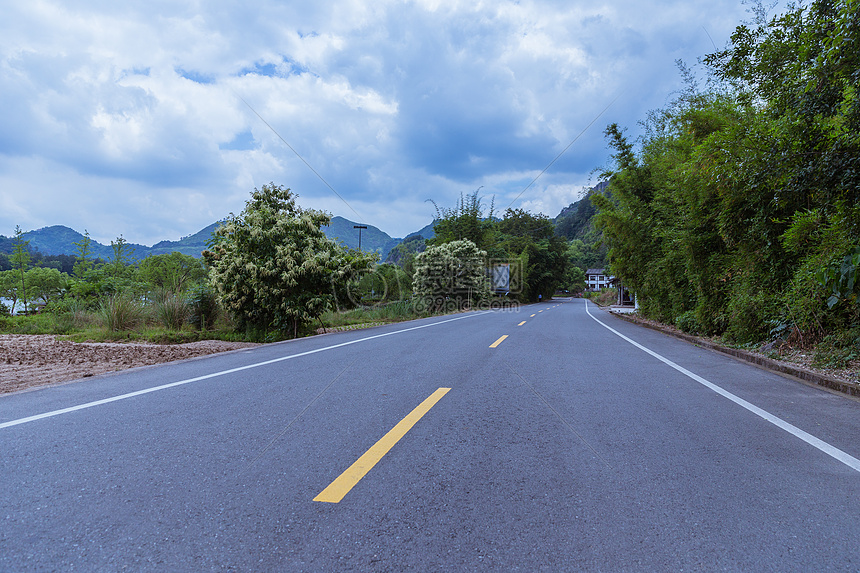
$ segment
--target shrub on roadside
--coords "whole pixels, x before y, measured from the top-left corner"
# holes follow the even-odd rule
[[[605,288],[598,292],[589,291],[582,295],[587,298],[599,306],[607,306],[615,303],[617,299],[617,289],[613,288]]]
[[[826,336],[816,348],[813,358],[813,367],[840,369],[849,367],[852,362],[860,359],[860,326],[853,329]]]
[[[678,316],[675,321],[675,326],[684,333],[696,334],[701,330],[696,317],[696,313],[693,309]]]

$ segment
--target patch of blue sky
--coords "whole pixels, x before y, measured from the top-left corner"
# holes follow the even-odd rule
[[[260,62],[255,63],[253,67],[243,68],[238,75],[241,76],[252,74],[268,77],[284,77],[292,75],[299,75],[311,72],[308,68],[289,58],[283,58],[280,63],[269,62],[265,63]]]
[[[255,147],[253,135],[250,129],[237,134],[230,142],[219,144],[219,149],[224,150],[236,150],[240,151],[254,149]]]
[[[180,76],[184,78],[195,82],[201,84],[210,84],[214,83],[214,77],[198,72],[184,69],[180,68],[175,68],[176,73]]]
[[[122,70],[120,75],[122,78],[126,78],[134,76],[142,76],[149,77],[151,72],[151,67],[132,67],[134,68],[126,69]]]
[[[269,77],[274,77],[278,75],[278,65],[270,62],[268,63],[255,63],[253,67],[243,68],[239,73],[240,76],[249,75],[251,74]]]

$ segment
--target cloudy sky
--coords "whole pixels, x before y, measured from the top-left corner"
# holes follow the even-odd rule
[[[64,224],[105,243],[122,234],[128,241],[146,244],[180,238],[243,208],[251,190],[272,181],[294,189],[301,205],[374,225],[393,236],[403,236],[431,222],[434,210],[429,198],[445,208],[476,189],[501,212],[509,205],[554,216],[596,180],[589,174],[609,161],[603,130],[612,121],[628,127],[632,135],[648,110],[664,106],[682,84],[674,61],[690,63],[727,42],[736,25],[751,17],[740,0],[573,0],[469,1],[447,0],[240,1],[112,0],[0,0],[0,234],[10,236],[18,224],[25,230]],[[525,187],[597,117],[593,125],[523,194]],[[296,153],[337,192],[331,190]]]

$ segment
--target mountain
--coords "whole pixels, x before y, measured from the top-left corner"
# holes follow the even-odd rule
[[[179,241],[162,241],[152,246],[149,250],[149,254],[153,255],[162,254],[168,254],[176,251],[197,257],[207,248],[207,243],[211,238],[214,231],[221,225],[221,220],[208,226],[194,234],[180,239]]]
[[[361,247],[363,251],[375,251],[380,254],[381,260],[384,260],[390,250],[403,240],[391,237],[386,233],[371,225],[367,225],[367,229],[361,229]],[[327,237],[341,243],[350,248],[358,248],[359,240],[359,230],[353,227],[359,224],[339,216],[335,216],[328,227],[322,228]]]
[[[403,266],[410,255],[423,252],[426,248],[426,241],[422,234],[411,234],[389,251],[383,262]]]
[[[23,233],[23,240],[28,241],[31,249],[47,255],[77,255],[78,249],[74,243],[79,242],[85,239],[84,235],[70,228],[60,225],[57,225]],[[106,261],[113,257],[113,248],[109,245],[104,245],[91,239],[90,248],[90,257],[95,258],[100,258]],[[139,259],[146,256],[139,253],[149,248],[143,245],[129,243],[128,247],[133,249],[133,255]]]
[[[588,190],[585,196],[579,200],[562,209],[558,216],[554,220],[557,235],[563,236],[569,240],[578,239],[583,239],[592,228],[592,220],[597,211],[596,207],[591,202],[591,195],[598,193],[606,193],[609,182],[602,182]]]
[[[85,239],[84,235],[68,227],[57,225],[23,233],[23,240],[28,241],[31,250],[40,252],[45,255],[78,255],[78,248],[75,244]],[[194,234],[183,238],[178,241],[162,241],[150,247],[144,245],[131,243],[128,244],[134,259],[141,260],[150,255],[170,253],[176,251],[192,256],[199,257],[212,233],[221,223],[217,222]],[[104,245],[91,239],[89,256],[107,261],[113,257],[113,248],[109,245]],[[11,254],[13,249],[13,242],[11,238],[0,236],[0,252]]]
[[[30,248],[45,255],[77,255],[78,249],[75,245],[83,240],[86,236],[61,224],[23,233],[23,239],[29,242]],[[176,241],[161,241],[150,247],[139,244],[127,244],[132,250],[133,259],[141,260],[151,255],[177,252],[198,257],[206,247],[206,243],[221,223],[220,220],[191,235]],[[393,238],[376,227],[368,225],[366,229],[361,229],[361,246],[363,251],[377,251],[380,255],[380,260],[384,260],[391,250],[404,240],[397,238]],[[350,248],[358,248],[359,231],[353,227],[358,224],[341,217],[337,216],[332,218],[331,225],[322,228],[326,236],[341,243]],[[91,257],[108,261],[114,256],[112,247],[92,240],[90,246]],[[11,238],[0,235],[0,253],[12,254],[13,243]],[[420,234],[428,238],[434,236],[431,224],[409,236],[412,237]]]
[[[431,239],[435,237],[435,229],[434,231],[436,221],[434,221],[429,224],[423,228],[418,231],[408,234],[404,241],[416,236],[420,236],[426,239]]]

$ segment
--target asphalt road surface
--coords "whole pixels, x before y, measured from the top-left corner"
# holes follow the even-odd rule
[[[518,310],[475,312],[312,338],[84,380],[0,398],[0,571],[452,571],[475,570],[518,571],[789,571],[860,570],[860,402],[790,380],[613,317],[580,299],[525,306]]]

